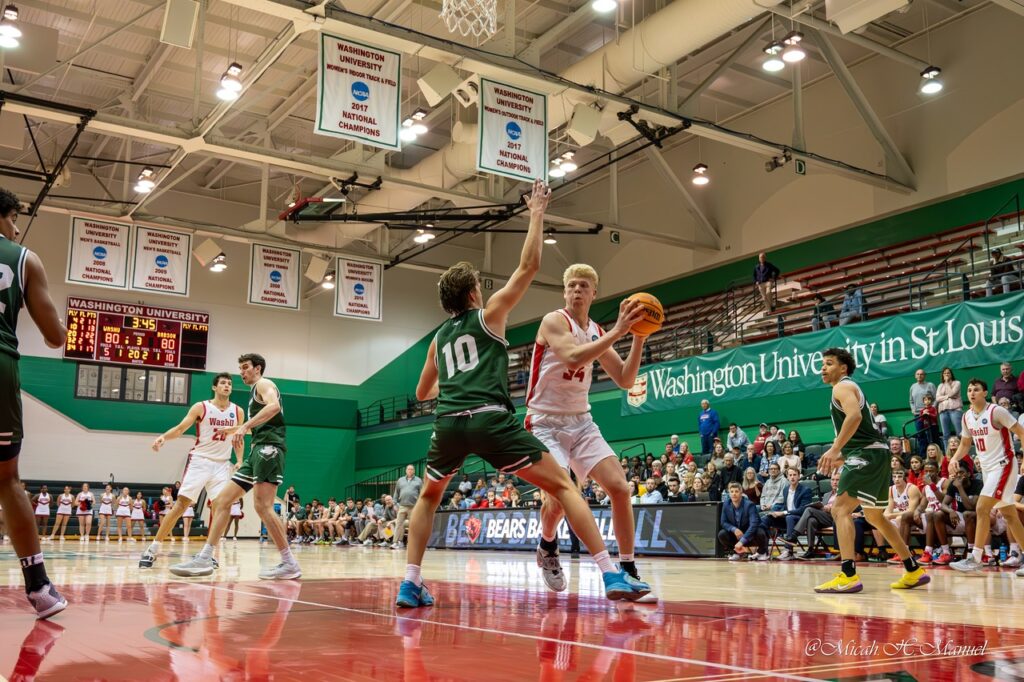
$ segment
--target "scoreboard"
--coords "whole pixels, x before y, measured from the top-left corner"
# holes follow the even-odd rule
[[[119,364],[197,370],[205,370],[209,325],[209,314],[205,313],[73,297],[69,297],[66,320],[68,335],[64,350],[64,359],[107,362]]]

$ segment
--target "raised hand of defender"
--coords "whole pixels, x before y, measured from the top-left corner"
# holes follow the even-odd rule
[[[624,299],[620,304],[618,319],[611,331],[621,337],[626,335],[630,330],[633,325],[643,319],[644,311],[643,305],[640,301]]]
[[[551,194],[551,188],[540,179],[536,179],[533,184],[532,191],[529,197],[526,198],[526,204],[532,213],[542,213],[546,210]]]
[[[151,447],[154,452],[158,452],[164,444],[165,440],[163,434],[154,440]]]

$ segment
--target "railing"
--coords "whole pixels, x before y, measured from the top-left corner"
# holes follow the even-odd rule
[[[639,449],[639,453],[635,453],[643,460],[647,454],[646,446],[642,443],[638,443],[627,447],[619,451],[618,455],[620,459],[625,456],[631,457],[635,455],[629,454],[633,451]]]
[[[346,496],[356,499],[363,499],[367,498],[378,499],[383,495],[392,491],[397,480],[405,474],[406,465],[401,465],[380,473],[360,482],[349,485],[346,489]],[[419,474],[425,475],[425,466],[426,462],[425,458],[411,463]]]
[[[360,428],[431,414],[436,406],[436,400],[419,401],[409,395],[400,395],[378,400],[365,407],[358,410],[358,427]]]

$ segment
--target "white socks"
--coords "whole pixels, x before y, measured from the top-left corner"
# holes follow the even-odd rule
[[[285,548],[280,550],[280,555],[283,563],[290,564],[295,563],[295,559],[291,552],[290,548],[286,546]]]
[[[418,586],[422,586],[421,567],[413,564],[407,564],[406,569],[406,574],[405,579],[412,582]]]
[[[213,558],[214,548],[207,542],[200,551],[198,556],[205,559],[209,559]]]
[[[593,558],[602,573],[616,573],[618,572],[610,558],[610,553],[606,550],[594,555]]]
[[[161,542],[154,540],[149,547],[149,551],[153,553],[154,555],[158,554],[161,548]]]

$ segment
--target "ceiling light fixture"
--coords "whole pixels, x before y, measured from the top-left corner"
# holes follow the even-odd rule
[[[217,256],[212,261],[209,269],[213,272],[218,273],[223,271],[227,269],[226,255],[222,252]]]
[[[323,280],[320,286],[324,289],[330,290],[335,288],[335,281],[334,283],[335,276],[335,272],[330,272],[325,275]]]
[[[156,184],[154,179],[155,173],[152,167],[144,167],[137,179],[137,182],[134,188],[135,193],[149,193],[154,189]]]
[[[709,167],[703,163],[698,163],[693,167],[694,176],[692,180],[693,185],[702,186],[709,184],[710,180],[708,175]]]
[[[232,62],[222,76],[220,80],[220,88],[216,93],[218,98],[224,101],[233,101],[238,99],[243,88],[242,84],[239,78],[242,72],[242,66],[236,62]]]
[[[769,56],[762,64],[763,71],[774,72],[780,71],[785,67],[785,63],[779,56],[785,48],[783,44],[777,41],[772,41],[762,50]]]
[[[22,37],[22,31],[13,23],[18,20],[19,14],[18,8],[14,4],[9,4],[4,8],[2,18],[0,21],[0,47],[10,49],[16,48],[20,46],[20,42],[18,39]]]
[[[553,245],[557,243],[557,240],[555,236],[553,231],[547,231],[544,238],[543,243],[549,245]]]
[[[923,94],[929,95],[938,93],[943,89],[944,85],[940,77],[941,71],[940,67],[929,66],[921,72],[921,81],[919,87],[919,91]]]
[[[422,229],[418,229],[417,232],[418,233],[414,238],[414,242],[421,244],[425,244],[430,241],[436,238],[436,235],[431,232],[426,231]]]
[[[608,13],[614,11],[618,6],[617,0],[592,0],[591,6],[593,10],[599,13]]]
[[[801,32],[794,30],[783,37],[783,42],[786,47],[781,54],[782,60],[788,63],[796,63],[803,60],[807,56],[806,51],[802,48],[800,44],[804,37]]]
[[[578,165],[573,161],[574,157],[574,152],[570,151],[567,151],[561,155],[561,168],[567,173],[575,172],[578,168]]]

